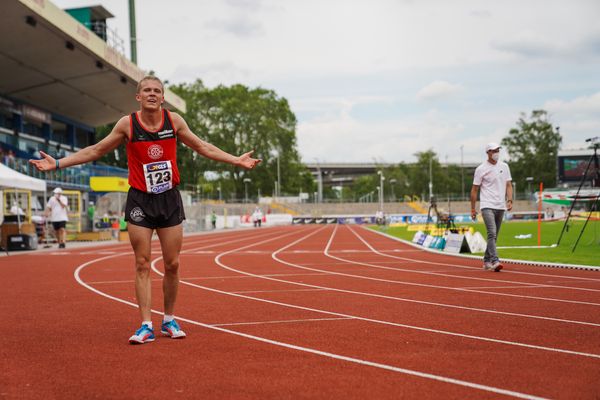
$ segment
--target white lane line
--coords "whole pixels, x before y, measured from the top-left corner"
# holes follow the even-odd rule
[[[208,324],[193,320],[180,316],[176,316],[177,319],[194,325],[245,338],[277,346],[339,360],[390,371],[446,383],[513,397],[518,398],[532,400],[544,400],[544,398],[528,394],[485,385],[428,373],[393,366],[389,365],[323,351],[273,340],[258,336],[248,334]],[[118,255],[112,255],[89,261],[81,265],[75,270],[74,275],[77,282],[84,287],[99,295],[107,298],[133,307],[138,308],[137,304],[124,300],[100,291],[85,283],[80,277],[80,273],[84,268],[93,263],[108,258],[116,257]],[[160,315],[165,314],[152,308],[151,312]]]
[[[538,285],[536,286],[529,286],[525,288],[522,286],[491,286],[471,287],[462,287],[465,289],[529,289],[534,288],[532,289],[541,288],[553,288],[553,286],[545,285]]]
[[[235,236],[234,239],[227,242],[223,242],[223,238],[218,238],[214,240],[201,240],[203,241],[194,240],[184,244],[184,245],[197,244],[200,242],[204,244],[204,246],[195,248],[191,250],[183,250],[182,253],[191,254],[186,252],[192,252],[225,244],[233,243],[241,241],[245,239],[250,239],[254,240],[258,237],[270,236],[267,234],[263,234],[261,235]],[[132,283],[136,280],[109,280],[105,281],[90,281],[91,284],[111,284]],[[190,280],[205,279],[214,279],[237,278],[235,279],[244,278],[251,278],[249,277],[241,277],[237,274],[236,276],[216,277],[191,277],[186,279]],[[124,252],[112,252],[113,254],[122,255],[133,255],[133,252],[131,250]],[[162,281],[162,279],[152,279],[152,281]],[[152,252],[152,254],[162,254],[159,252]]]
[[[229,292],[232,293],[240,294],[261,293],[279,293],[296,292],[325,291],[328,289],[285,289],[281,290],[258,290],[236,291]]]
[[[472,290],[453,287],[404,281],[370,277],[368,276],[351,274],[304,267],[297,267],[304,269],[321,272],[328,272],[333,275],[337,275],[360,279],[411,286],[423,287],[455,291],[484,294],[494,296],[500,296],[530,299],[564,303],[596,306],[600,306],[600,303],[587,302],[581,301],[534,296],[521,295],[505,293],[489,292],[477,290]],[[403,271],[420,273],[424,272],[410,270],[398,269],[346,259],[331,255],[328,250],[335,235],[336,227],[325,249],[324,254],[329,257],[340,261],[344,261],[354,265],[361,265],[371,267],[377,269],[390,269],[398,271]],[[517,283],[510,281],[502,281],[490,280],[496,282]],[[438,274],[429,274],[433,276]],[[479,279],[483,281],[488,279]],[[529,287],[524,285],[524,288]]]
[[[212,327],[216,326],[220,327],[225,326],[237,326],[252,325],[275,324],[289,323],[310,322],[330,321],[347,320],[351,320],[354,318],[337,317],[339,318],[320,318],[306,319],[284,320],[268,321],[246,322],[231,323],[217,324],[211,324]]]
[[[199,277],[181,278],[179,279],[192,280],[204,280],[227,279],[254,279],[254,277],[248,276],[232,275],[227,276],[209,277]],[[259,276],[268,276],[266,277],[275,276],[318,276],[329,275],[324,273],[296,273],[294,274],[264,274]]]
[[[251,276],[241,276],[238,275],[234,276],[229,276],[207,277],[185,277],[179,278],[190,281],[205,280],[212,280],[235,279],[257,279]],[[107,281],[90,281],[87,283],[94,284],[113,284],[130,283],[134,283],[136,280],[111,280]],[[324,273],[306,273],[304,274],[280,274],[260,275],[263,276],[318,276],[329,275]],[[162,279],[158,278],[156,279],[150,279],[153,281],[162,281]],[[305,289],[308,290],[318,290],[316,289]]]
[[[383,298],[389,300],[406,302],[420,304],[471,311],[519,317],[544,320],[563,323],[569,323],[600,327],[600,324],[582,321],[556,318],[527,314],[516,313],[463,306],[442,303],[423,301],[406,298],[392,296],[388,296],[370,293],[346,290],[307,284],[285,280],[275,279],[274,276],[286,276],[287,274],[262,275],[254,274],[249,274],[242,271],[231,270],[244,276],[263,279],[267,279],[295,285],[357,295],[379,298]],[[306,270],[316,271],[324,275],[348,275],[342,273],[305,267],[284,261],[272,255],[272,258],[281,263],[291,267]],[[356,275],[352,276],[365,279],[380,280],[376,278],[368,278]],[[329,239],[333,238],[337,225]],[[241,248],[251,247],[254,244],[250,244]],[[308,236],[324,229],[325,228],[321,228]],[[292,245],[280,249],[281,252]],[[196,250],[192,248],[190,251]],[[288,234],[283,236],[290,236]],[[267,241],[276,239],[274,238]]]
[[[420,271],[408,269],[394,268],[389,268],[394,270],[410,272],[419,274],[444,276],[454,278],[460,279],[479,280],[493,282],[509,283],[526,287],[530,285],[536,285],[540,283],[521,282],[509,280],[481,278],[450,274],[446,274],[429,271]],[[348,227],[349,230],[365,245],[374,253],[389,258],[414,262],[419,262],[423,263],[424,261],[420,260],[416,260],[409,258],[385,254],[379,251],[374,248],[352,228]],[[562,286],[557,285],[552,287],[561,289],[578,290],[583,291],[600,292],[600,289],[584,288],[580,287]],[[451,266],[451,264],[432,262],[426,262],[428,263],[438,265]],[[477,269],[481,271],[481,268],[467,267],[471,269]],[[331,256],[336,259],[340,259],[339,257]],[[382,268],[388,268],[390,267],[381,267]]]
[[[600,327],[600,324],[596,323],[581,321],[557,318],[541,316],[529,314],[516,313],[478,308],[454,305],[443,303],[431,302],[391,296],[380,295],[378,294],[361,292],[325,287],[330,290],[373,297],[383,298],[392,300],[422,304],[465,310],[488,313],[552,321],[558,322],[579,324],[597,327]],[[293,263],[287,262],[277,257],[280,251],[275,251],[272,256],[274,260],[294,268],[319,272],[324,272],[333,275],[349,276],[355,278],[392,283],[396,283],[405,284],[413,286],[421,286],[439,288],[439,286],[423,284],[415,284],[407,282],[368,277],[340,272],[323,270],[314,268],[303,267]],[[332,241],[338,228],[336,225],[325,248],[325,253]],[[299,283],[294,283],[298,285],[319,288],[323,288],[324,286]],[[501,293],[487,292],[482,293],[502,295]],[[301,239],[292,244],[292,245],[303,240]],[[450,289],[461,290],[456,288],[448,288]],[[291,283],[291,281],[282,281]],[[468,291],[472,293],[477,291]],[[335,256],[329,256],[336,258]]]
[[[576,280],[582,280],[590,282],[600,282],[600,279],[596,278],[589,278],[577,276],[573,276],[527,272],[511,270],[505,270],[501,273],[505,274],[528,275],[555,278],[562,278]],[[405,258],[408,260],[417,263],[441,265],[464,269],[482,269],[479,267],[475,267],[466,265],[441,263],[432,261],[424,261],[424,260]],[[384,233],[373,230],[362,228],[366,231],[380,236],[388,240],[394,240],[406,246],[418,246],[388,235]],[[422,249],[415,249],[422,253],[428,253],[421,248]],[[445,254],[437,254],[443,256]],[[435,255],[437,253],[431,253]]]
[[[317,285],[314,285],[262,276],[255,274],[249,273],[228,267],[223,267],[231,271],[250,276],[306,287],[319,288],[323,288],[332,291],[385,299],[433,306],[479,312],[542,320],[565,323],[571,323],[596,327],[600,327],[600,324],[596,323],[574,320],[564,319],[535,315],[485,309],[481,308],[470,307],[412,299],[365,292],[352,291]],[[356,277],[371,280],[389,282],[398,282],[380,279],[323,270],[305,267],[285,261],[277,257],[278,251],[273,253],[272,258],[282,264],[298,269],[323,272],[329,275],[338,275]],[[305,239],[301,239],[289,245],[291,246]]]
[[[236,294],[191,283],[184,281],[180,281],[180,283],[205,290],[218,293],[276,305],[342,317],[347,317],[379,324],[404,328],[471,339],[528,348],[588,357],[600,359],[600,355],[555,348],[527,344],[523,343],[483,337],[409,325],[380,320],[373,319],[352,315],[334,312],[321,309],[317,309],[254,297],[241,294]],[[336,289],[304,284],[266,277],[263,277],[234,269],[223,264],[220,260],[221,256],[234,253],[239,249],[235,249],[222,253],[215,258],[215,262],[223,268],[246,275],[258,277],[264,279],[304,286],[328,289],[334,291],[347,292],[347,291]],[[281,248],[280,250],[290,247],[325,228],[321,228]],[[285,235],[280,237],[264,240],[260,242],[242,247],[242,249],[272,241],[290,235]],[[164,275],[156,268],[156,264],[160,257],[152,261],[151,267],[158,275]],[[539,318],[546,319],[546,317],[536,317]]]

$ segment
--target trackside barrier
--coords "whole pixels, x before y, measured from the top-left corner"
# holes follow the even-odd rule
[[[305,224],[375,224],[375,216],[346,216],[342,217],[336,216],[324,216],[322,217],[292,217],[292,225]]]
[[[442,235],[434,235],[426,233],[422,231],[415,232],[412,243],[426,248],[442,250],[449,253],[475,253],[485,251],[487,244],[482,235],[478,232],[472,233],[468,231],[461,233],[454,233],[447,231]]]

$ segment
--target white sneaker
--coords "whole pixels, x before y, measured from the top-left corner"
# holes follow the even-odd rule
[[[147,326],[149,325],[144,324],[136,331],[134,335],[129,338],[129,344],[141,344],[154,341],[155,339],[154,333],[152,329]]]
[[[181,339],[186,337],[186,335],[184,331],[182,331],[176,321],[174,319],[169,322],[163,322],[161,326],[161,332],[163,335],[168,336],[174,339]]]

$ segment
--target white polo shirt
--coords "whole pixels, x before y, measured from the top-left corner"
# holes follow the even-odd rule
[[[495,165],[486,160],[480,165],[475,170],[473,185],[480,185],[480,210],[486,208],[501,210],[506,210],[506,183],[512,180],[509,167],[506,163],[499,161]]]
[[[60,203],[58,199],[54,195],[48,200],[47,206],[51,211],[50,217],[50,221],[53,222],[68,221],[68,201],[67,197],[60,195]],[[64,207],[60,205],[61,202]]]

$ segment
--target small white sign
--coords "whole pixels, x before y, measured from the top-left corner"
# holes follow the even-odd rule
[[[458,253],[465,252],[469,253],[471,252],[467,242],[464,234],[450,233],[448,236],[444,250],[444,251],[452,253]]]

